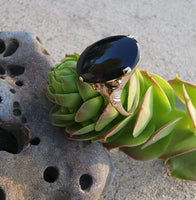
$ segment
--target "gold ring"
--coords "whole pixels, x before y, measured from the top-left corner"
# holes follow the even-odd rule
[[[137,42],[133,36],[118,35],[105,38],[94,43],[85,49],[80,56],[77,65],[77,72],[80,78],[80,80],[91,84],[96,91],[102,93],[107,99],[111,105],[123,115],[127,116],[133,114],[134,109],[127,111],[123,108],[121,101],[121,95],[124,87],[138,66],[139,61],[140,57],[139,47]]]

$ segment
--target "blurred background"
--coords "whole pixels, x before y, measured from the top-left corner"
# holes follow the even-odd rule
[[[146,69],[161,76],[166,79],[173,79],[177,73],[182,79],[196,84],[196,1],[194,0],[129,0],[72,0],[18,0],[14,1],[8,0],[0,0],[0,31],[28,31],[37,34],[48,51],[58,62],[64,57],[65,53],[81,52],[90,44],[104,37],[120,34],[133,34],[140,44],[142,57],[140,65],[140,69]],[[116,176],[112,185],[101,199],[102,200],[184,200],[182,199],[192,200],[196,199],[196,183],[189,181],[184,181],[171,178],[167,168],[162,161],[158,160],[149,162],[141,162],[133,160],[125,155],[115,150],[110,153],[116,169]]]

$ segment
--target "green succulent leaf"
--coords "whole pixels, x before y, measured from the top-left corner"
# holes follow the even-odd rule
[[[171,105],[168,99],[168,98],[165,93],[161,87],[151,75],[146,71],[141,71],[141,73],[144,79],[145,83],[148,87],[153,86],[153,92],[155,97],[154,100],[154,110],[159,110],[159,113],[163,113],[161,114],[167,113],[171,111]],[[155,115],[157,114],[155,113],[154,113]]]
[[[77,62],[74,60],[68,60],[67,58],[66,62],[63,62],[63,68],[67,68],[68,70],[69,67],[73,67],[77,65]],[[62,65],[61,66],[62,68]]]
[[[69,55],[66,55],[69,56],[64,58],[64,60],[63,58],[61,62],[64,63],[68,61],[76,61],[76,59],[76,58]],[[77,63],[78,62],[76,62],[76,63]]]
[[[90,132],[94,130],[95,128],[96,123],[94,123],[87,125],[88,126],[80,127],[80,126],[76,124],[77,125],[66,128],[66,132],[70,134],[71,138],[73,135],[82,135]]]
[[[49,85],[47,85],[45,89],[45,91],[46,95],[51,102],[55,103],[54,93],[54,89]]]
[[[171,135],[168,135],[168,136],[149,146],[144,149],[142,149],[142,145],[140,145],[136,147],[124,147],[120,148],[120,152],[121,151],[125,153],[131,157],[137,160],[145,161],[149,161],[157,158],[160,157],[167,147],[171,137]]]
[[[52,118],[51,123],[53,126],[60,127],[65,127],[71,124],[69,123],[71,122],[65,122],[67,121],[63,120]]]
[[[172,169],[172,176],[176,177],[181,179],[192,180],[196,181],[196,158],[196,151],[193,151],[176,157],[171,159]]]
[[[142,147],[142,149],[143,149],[155,143],[161,139],[165,137],[170,134],[173,129],[174,129],[176,125],[179,121],[180,120],[183,118],[181,117],[167,124],[162,127],[152,135],[149,139]]]
[[[176,75],[175,79],[171,80],[168,81],[170,85],[171,85],[174,90],[175,93],[184,104],[185,104],[185,101],[183,91],[183,83],[186,88],[187,92],[188,93],[191,100],[195,108],[196,108],[196,85],[194,85],[190,83],[183,81],[177,76]]]
[[[125,118],[125,119],[118,123],[119,124],[114,125],[114,127],[107,132],[108,133],[104,135],[103,139],[105,142],[107,138],[110,137],[119,131],[129,122],[132,117],[132,115],[129,116]]]
[[[85,134],[79,135],[71,135],[67,132],[65,132],[67,136],[68,139],[78,141],[87,141],[92,140],[90,141],[94,140],[95,137],[96,139],[97,133],[95,131],[91,131],[91,132]],[[73,125],[72,127],[74,127]]]
[[[61,76],[61,81],[63,92],[64,93],[74,93],[78,92],[78,90],[76,82],[76,76],[72,74],[73,75]]]
[[[135,72],[130,79],[128,83],[129,84],[128,87],[127,105],[127,110],[131,113],[133,113],[136,109],[138,105],[139,101],[140,93],[140,84],[138,74],[139,73]]]
[[[61,120],[70,121],[68,120],[73,120],[75,116],[75,113],[66,113],[68,114],[62,113],[57,111],[56,113],[52,113],[51,116],[52,118]]]
[[[54,68],[52,72],[54,73],[55,79],[56,77],[59,82],[60,80],[60,78],[61,76],[72,75],[73,73],[70,67],[68,68],[65,63],[63,63],[56,68]]]
[[[151,73],[150,74],[153,78],[160,86],[163,90],[167,97],[169,101],[171,106],[173,107],[171,108],[175,108],[175,98],[174,91],[170,84],[165,80],[161,77],[155,74]]]
[[[102,107],[103,102],[103,98],[102,96],[99,96],[95,97],[91,99],[84,102],[78,110],[75,117],[75,121],[78,122],[83,122],[91,119],[97,116],[100,112]]]
[[[110,138],[117,133],[124,127],[125,127],[127,123],[129,123],[131,119],[134,116],[132,115],[131,115],[127,117],[123,117],[120,115],[116,118],[108,125],[103,129],[101,131],[97,132],[97,136],[95,137],[94,137],[93,141],[99,141],[104,142],[109,141]]]
[[[195,107],[194,107],[192,102],[188,94],[184,84],[183,85],[183,93],[185,101],[186,106],[191,120],[193,124],[194,129],[193,130],[195,133],[196,135],[196,111]]]
[[[179,97],[175,95],[175,106],[176,108],[174,109],[185,111],[186,107],[185,109],[186,105],[178,98]]]
[[[51,68],[51,72],[48,73],[48,79],[49,85],[48,86],[52,87],[52,78],[53,80],[54,73]]]
[[[151,85],[144,96],[142,104],[140,106],[139,112],[135,125],[133,132],[133,136],[136,137],[142,133],[142,132],[145,128],[151,119],[153,114],[153,88]]]
[[[50,114],[50,118],[52,125],[59,127],[65,127],[73,123],[71,120],[71,123],[69,119],[73,116],[67,116],[66,115],[67,119],[61,118],[62,117],[56,116],[55,115],[56,112],[57,114],[58,115],[58,113],[61,113],[61,107],[57,105],[56,105],[51,109]],[[72,115],[71,113],[70,115]]]
[[[138,76],[139,82],[140,89],[139,87],[140,93],[140,98],[142,98],[145,93],[147,89],[145,84],[144,79],[140,71],[137,69],[136,72]]]
[[[119,114],[119,112],[110,104],[108,104],[101,115],[100,116],[96,123],[95,131],[96,129],[96,131],[100,131],[115,119]]]
[[[83,82],[78,79],[77,81],[77,85],[78,89],[80,95],[83,100],[83,101],[87,101],[88,100],[99,95],[98,92],[95,91],[90,84]]]
[[[63,105],[61,106],[72,108],[76,107],[77,108],[79,104],[80,106],[81,100],[81,98],[79,94],[77,93],[69,93],[67,94],[54,94],[55,100],[55,102],[59,105]]]
[[[133,137],[133,127],[135,122],[134,118],[133,121],[131,118],[131,121],[115,135],[113,137],[110,141],[112,142],[104,143],[104,145],[105,147],[110,150],[110,149],[122,147],[132,147],[140,145],[147,141],[149,137],[153,134],[155,130],[155,126],[154,124],[150,122],[146,127],[144,131],[137,137]]]
[[[169,159],[174,157],[185,153],[191,151],[196,150],[196,138],[192,131],[185,127],[183,128],[185,129],[174,129],[172,133],[172,137],[170,142],[167,148],[163,153],[160,158],[164,159],[165,161],[169,160]],[[180,121],[183,123],[184,119]]]
[[[63,94],[64,90],[63,92],[62,84],[60,82],[56,81],[55,77],[53,75],[52,80],[52,87],[54,88],[55,92],[55,93],[62,94]]]

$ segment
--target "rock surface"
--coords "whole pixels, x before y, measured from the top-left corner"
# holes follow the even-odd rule
[[[48,118],[51,105],[44,94],[44,90],[47,80],[47,74],[50,69],[56,63],[43,46],[38,36],[25,32],[1,32],[0,35],[0,160],[0,200],[30,200],[34,199],[41,200],[94,200],[99,199],[105,188],[110,184],[114,174],[114,169],[110,159],[106,151],[99,143],[79,142],[68,141],[63,133],[64,130],[51,126]]]

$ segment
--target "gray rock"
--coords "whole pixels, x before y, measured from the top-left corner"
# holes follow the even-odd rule
[[[114,175],[114,169],[108,154],[105,150],[99,143],[77,142],[67,140],[64,134],[64,129],[57,128],[52,126],[49,121],[49,112],[52,105],[45,96],[44,91],[47,80],[47,74],[51,67],[55,65],[55,61],[43,46],[38,36],[25,32],[1,32],[0,35],[0,156],[1,160],[0,165],[0,200],[34,200],[94,200],[99,199],[101,194],[105,191],[106,186],[110,185]]]

